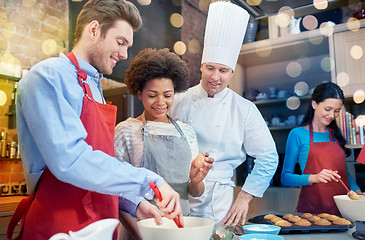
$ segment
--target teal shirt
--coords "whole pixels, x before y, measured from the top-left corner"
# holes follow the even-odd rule
[[[310,137],[309,130],[302,127],[298,127],[291,130],[288,136],[286,147],[285,155],[281,177],[281,181],[284,186],[301,186],[312,185],[308,182],[309,174],[294,174],[294,171],[297,160],[303,173],[307,162],[309,150],[310,141]],[[313,142],[329,142],[329,132],[313,132]],[[351,190],[355,191],[360,189],[351,175],[347,169],[348,180],[349,180]]]

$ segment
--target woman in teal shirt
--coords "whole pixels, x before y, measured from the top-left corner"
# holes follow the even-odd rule
[[[345,141],[336,123],[336,119],[344,102],[344,96],[342,91],[335,83],[327,82],[317,86],[313,93],[311,103],[300,127],[295,128],[289,133],[283,166],[281,181],[284,186],[302,186],[296,211],[316,213],[325,212],[333,214],[340,214],[333,199],[333,195],[339,195],[346,194],[346,190],[338,182],[339,177],[353,190],[360,194],[362,194],[356,183],[349,173],[346,164],[345,157],[350,154],[349,149],[345,148]],[[303,174],[295,174],[294,170],[297,161]]]

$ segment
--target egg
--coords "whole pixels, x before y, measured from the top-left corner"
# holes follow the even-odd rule
[[[204,166],[205,156],[206,155],[200,154],[195,158],[195,167],[200,169],[201,168],[205,167]]]

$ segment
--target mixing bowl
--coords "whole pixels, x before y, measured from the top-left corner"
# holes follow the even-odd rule
[[[252,224],[250,225],[245,225],[242,227],[243,229],[246,234],[271,234],[278,235],[281,229],[281,227],[273,225],[265,224]]]
[[[365,219],[365,196],[361,195],[359,195],[360,200],[352,200],[346,195],[337,195],[333,197],[338,209],[343,217],[351,221],[352,222],[356,222],[354,221],[359,220],[364,221]]]
[[[238,238],[241,240],[284,240],[284,238],[282,236],[270,234],[244,234],[246,235],[242,235]]]
[[[166,218],[162,218],[162,225],[157,225],[154,219],[148,219],[142,220],[137,222],[137,224],[143,240],[200,240],[209,240],[212,234],[215,223],[214,221],[209,219],[197,217],[184,217],[184,228],[178,228],[175,223],[171,220]]]

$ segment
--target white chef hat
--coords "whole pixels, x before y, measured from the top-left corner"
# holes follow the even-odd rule
[[[211,3],[209,7],[205,32],[203,53],[202,58],[202,64],[208,62],[223,64],[234,70],[236,65],[246,30],[249,18],[249,14],[242,8],[230,2],[219,1]]]

